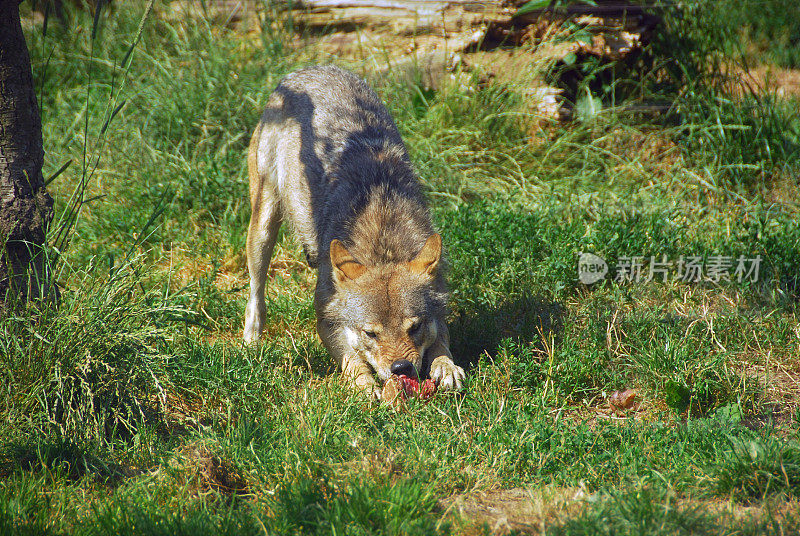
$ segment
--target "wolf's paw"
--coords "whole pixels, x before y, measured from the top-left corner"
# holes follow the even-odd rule
[[[363,392],[371,399],[376,401],[380,401],[382,396],[382,388],[378,382],[374,378],[371,374],[364,374],[355,379],[354,384],[355,388]]]
[[[437,388],[441,390],[452,390],[457,391],[462,389],[462,383],[465,377],[463,368],[454,364],[450,358],[446,356],[440,356],[433,360],[430,370],[430,378],[437,384]]]
[[[258,342],[261,337],[262,328],[264,323],[265,309],[264,305],[260,305],[252,299],[248,303],[245,316],[245,324],[243,334],[243,339],[246,345],[253,344]]]
[[[258,343],[260,339],[260,333],[252,329],[245,328],[243,335],[243,339],[244,343],[248,345],[252,345]]]

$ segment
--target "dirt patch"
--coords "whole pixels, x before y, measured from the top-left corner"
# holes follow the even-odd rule
[[[243,476],[230,460],[219,454],[213,452],[207,445],[200,443],[190,443],[179,450],[169,464],[170,469],[174,470],[178,480],[185,485],[191,494],[200,496],[206,495],[210,492],[217,492],[227,495],[244,495],[249,493],[249,485]]]
[[[780,204],[791,210],[796,210],[800,209],[800,184],[798,184],[797,178],[790,169],[786,169],[769,178],[767,189],[765,196],[766,200],[773,203]]]
[[[472,535],[503,535],[511,533],[542,534],[548,529],[580,516],[587,509],[592,509],[594,504],[613,498],[587,493],[579,488],[561,488],[552,486],[533,489],[521,488],[467,493],[451,497],[440,502],[447,515],[458,516],[460,523],[458,533]],[[771,500],[756,506],[743,505],[727,500],[673,496],[673,505],[668,498],[665,507],[685,511],[705,512],[717,519],[723,527],[740,527],[769,520],[780,528],[786,527],[788,535],[795,525],[798,502],[793,499],[787,500],[783,499]]]
[[[721,525],[732,529],[754,524],[768,522],[775,534],[796,534],[797,512],[799,511],[800,503],[795,499],[780,497],[768,499],[757,505],[744,505],[728,499],[716,499],[680,498],[676,499],[676,508],[684,510],[694,510],[705,512],[719,520]]]
[[[774,93],[780,97],[790,97],[788,96],[800,97],[800,70],[796,69],[786,69],[770,65],[760,65],[749,70],[748,75],[758,89],[767,92]]]
[[[518,488],[489,491],[479,491],[456,495],[440,501],[440,505],[448,515],[455,516],[463,522],[461,534],[488,534],[503,535],[515,531],[540,534],[546,527],[578,514],[593,497],[588,495],[580,488],[541,487],[536,489]]]
[[[789,420],[797,411],[800,406],[800,358],[793,355],[777,355],[769,352],[765,355],[758,357],[751,355],[742,355],[739,363],[734,365],[743,375],[755,379],[763,390],[769,410],[762,418],[765,422],[770,421],[779,423]],[[753,422],[751,427],[757,427],[759,420]]]

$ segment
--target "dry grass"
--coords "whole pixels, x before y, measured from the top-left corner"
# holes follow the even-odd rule
[[[443,518],[453,517],[459,525],[459,533],[467,535],[481,535],[486,534],[499,535],[504,535],[514,531],[525,533],[541,533],[548,527],[580,513],[587,505],[597,498],[581,488],[565,488],[551,485],[532,488],[519,488],[473,491],[456,495],[440,500],[439,504],[444,510]]]

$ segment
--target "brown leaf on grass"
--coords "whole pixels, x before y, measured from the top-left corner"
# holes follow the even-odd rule
[[[638,392],[634,389],[623,389],[625,390],[615,391],[608,397],[608,406],[617,411],[626,411],[634,408]]]

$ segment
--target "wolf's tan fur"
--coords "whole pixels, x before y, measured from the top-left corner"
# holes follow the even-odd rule
[[[386,381],[396,360],[408,360],[424,375],[429,373],[442,389],[460,389],[465,372],[452,361],[445,318],[447,293],[442,271],[442,245],[440,235],[436,234],[405,148],[391,116],[363,80],[336,67],[326,66],[299,70],[283,79],[271,96],[251,141],[248,161],[252,213],[247,240],[247,254],[251,285],[243,338],[249,342],[259,339],[265,316],[264,294],[267,270],[281,222],[288,219],[303,246],[310,264],[319,268],[315,299],[318,332],[322,341],[355,385],[379,397],[378,380]]]

